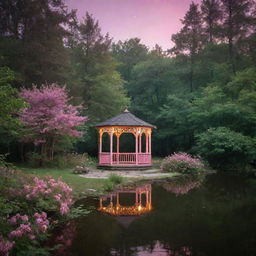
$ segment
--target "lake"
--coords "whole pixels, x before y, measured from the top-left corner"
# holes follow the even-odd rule
[[[91,207],[91,213],[84,217],[80,217],[68,223],[59,229],[56,236],[52,240],[55,244],[60,243],[64,244],[56,251],[56,255],[69,256],[184,256],[194,255],[207,256],[227,256],[231,255],[248,256],[256,255],[256,180],[238,176],[214,174],[205,178],[183,177],[162,181],[147,182],[126,186],[112,193],[107,194],[100,198],[89,198],[76,202],[86,208]]]

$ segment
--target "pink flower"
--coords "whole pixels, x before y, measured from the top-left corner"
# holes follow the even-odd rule
[[[25,222],[29,221],[28,220],[28,216],[26,215],[22,216],[21,215],[21,220]]]
[[[56,194],[58,195],[54,195],[54,198],[58,201],[60,201],[62,196],[60,195],[62,194]]]
[[[23,235],[23,234],[22,230],[18,229],[13,231],[12,230],[9,234],[10,239],[11,238],[16,238],[24,236]]]
[[[0,235],[0,255],[3,256],[9,256],[9,252],[12,248],[14,246],[15,242],[13,240],[12,242],[5,239]]]
[[[67,214],[69,212],[69,208],[67,203],[66,202],[62,202],[61,204],[60,211],[61,215]]]

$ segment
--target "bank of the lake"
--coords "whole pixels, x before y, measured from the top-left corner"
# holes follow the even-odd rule
[[[110,183],[109,177],[112,175],[116,175],[122,177],[122,184],[133,182],[145,179],[154,179],[169,178],[179,175],[176,173],[162,173],[159,169],[155,169],[147,171],[139,171],[141,172],[133,171],[129,172],[113,171],[105,171],[91,170],[88,175],[82,175],[74,174],[72,169],[42,168],[20,167],[20,168],[24,173],[31,174],[38,177],[46,177],[50,176],[56,179],[60,178],[71,187],[72,187],[75,197],[78,198],[90,195],[99,195],[105,192],[110,189],[109,183]],[[113,182],[112,189],[114,189],[119,185],[118,181],[117,183]]]

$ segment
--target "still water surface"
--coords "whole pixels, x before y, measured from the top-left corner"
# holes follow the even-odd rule
[[[152,182],[126,187],[118,191],[106,195],[100,199],[96,198],[88,198],[79,202],[83,207],[93,206],[92,212],[87,216],[78,218],[62,227],[54,239],[54,243],[61,243],[65,244],[56,251],[56,255],[69,256],[187,256],[191,255],[210,256],[251,256],[256,255],[256,180],[235,176],[214,174],[203,179],[191,178],[178,178],[174,180]]]

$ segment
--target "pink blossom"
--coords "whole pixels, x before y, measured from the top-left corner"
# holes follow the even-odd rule
[[[69,99],[65,87],[61,87],[55,83],[50,85],[43,85],[38,89],[35,85],[31,90],[23,88],[19,96],[24,99],[28,104],[28,107],[24,108],[20,115],[20,119],[31,132],[24,135],[23,140],[28,141],[32,141],[36,146],[47,142],[47,138],[59,135],[68,135],[76,137],[81,136],[81,133],[75,129],[86,122],[88,118],[83,116],[79,116],[79,110],[82,106],[73,106],[68,103]]]
[[[15,242],[13,240],[12,242],[5,239],[0,235],[0,255],[3,256],[9,256],[9,252],[12,248],[14,246]]]
[[[61,194],[56,194],[58,195],[54,195],[54,198],[58,201],[62,200],[61,199]]]
[[[163,161],[161,167],[162,170],[165,171],[177,172],[184,173],[193,172],[194,170],[199,171],[203,169],[204,167],[204,165],[200,158],[197,158],[193,157],[186,153],[173,153],[175,154],[166,157]]]
[[[67,202],[63,202],[62,204],[61,202],[60,212],[62,215],[67,214],[69,212],[69,208]]]

